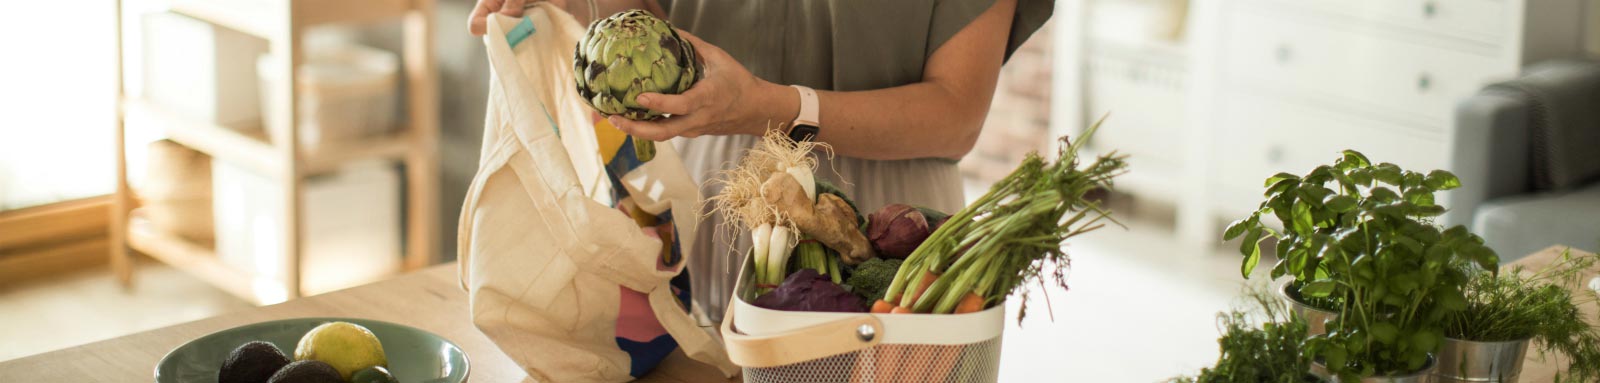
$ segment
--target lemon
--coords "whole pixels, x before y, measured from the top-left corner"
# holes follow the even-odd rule
[[[374,334],[364,327],[346,322],[328,322],[309,331],[300,339],[294,353],[295,360],[313,360],[320,361],[334,367],[344,380],[349,380],[356,371],[375,366],[387,367],[387,362],[382,345]]]

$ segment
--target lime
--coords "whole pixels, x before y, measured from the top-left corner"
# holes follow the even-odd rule
[[[295,360],[314,360],[324,362],[336,369],[344,380],[349,380],[356,371],[375,366],[388,366],[382,345],[374,334],[364,327],[346,322],[329,322],[321,325],[309,331],[301,338],[294,352]]]
[[[350,383],[398,383],[398,380],[391,375],[385,367],[379,366],[374,366],[356,372],[351,376]]]

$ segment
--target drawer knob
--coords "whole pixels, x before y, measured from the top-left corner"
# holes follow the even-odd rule
[[[1287,63],[1292,57],[1292,51],[1287,44],[1280,44],[1275,48],[1274,56],[1279,63]]]
[[[1422,73],[1418,75],[1417,82],[1417,88],[1419,92],[1429,90],[1431,87],[1431,77],[1426,73]]]
[[[1267,152],[1266,159],[1269,164],[1277,165],[1282,162],[1284,155],[1284,151],[1282,145],[1274,145],[1269,147]]]
[[[1436,16],[1437,12],[1437,6],[1436,2],[1432,1],[1426,1],[1423,5],[1423,14],[1425,18],[1432,18]]]

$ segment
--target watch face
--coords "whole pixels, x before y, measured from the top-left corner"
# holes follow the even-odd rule
[[[789,132],[789,138],[795,142],[802,142],[814,140],[819,132],[819,127],[811,125],[800,124],[793,127]]]

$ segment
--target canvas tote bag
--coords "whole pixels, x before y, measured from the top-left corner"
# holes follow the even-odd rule
[[[663,241],[643,233],[632,217],[610,206],[613,192],[629,195],[644,211],[671,216],[678,248],[691,248],[698,214],[671,215],[669,211],[694,212],[699,200],[698,190],[671,145],[659,145],[656,157],[622,174],[607,175],[599,146],[600,139],[575,91],[570,65],[574,47],[584,29],[569,15],[541,1],[521,19],[491,14],[485,41],[492,72],[482,154],[459,221],[458,258],[461,286],[469,292],[473,324],[532,377],[543,382],[610,382],[631,380],[649,371],[666,353],[654,355],[620,347],[626,336],[660,329],[689,357],[717,368],[728,378],[739,373],[710,329],[698,326],[669,282],[681,273],[686,259],[662,266]],[[507,31],[533,32],[512,47]],[[645,320],[629,313],[630,305],[637,305]]]

